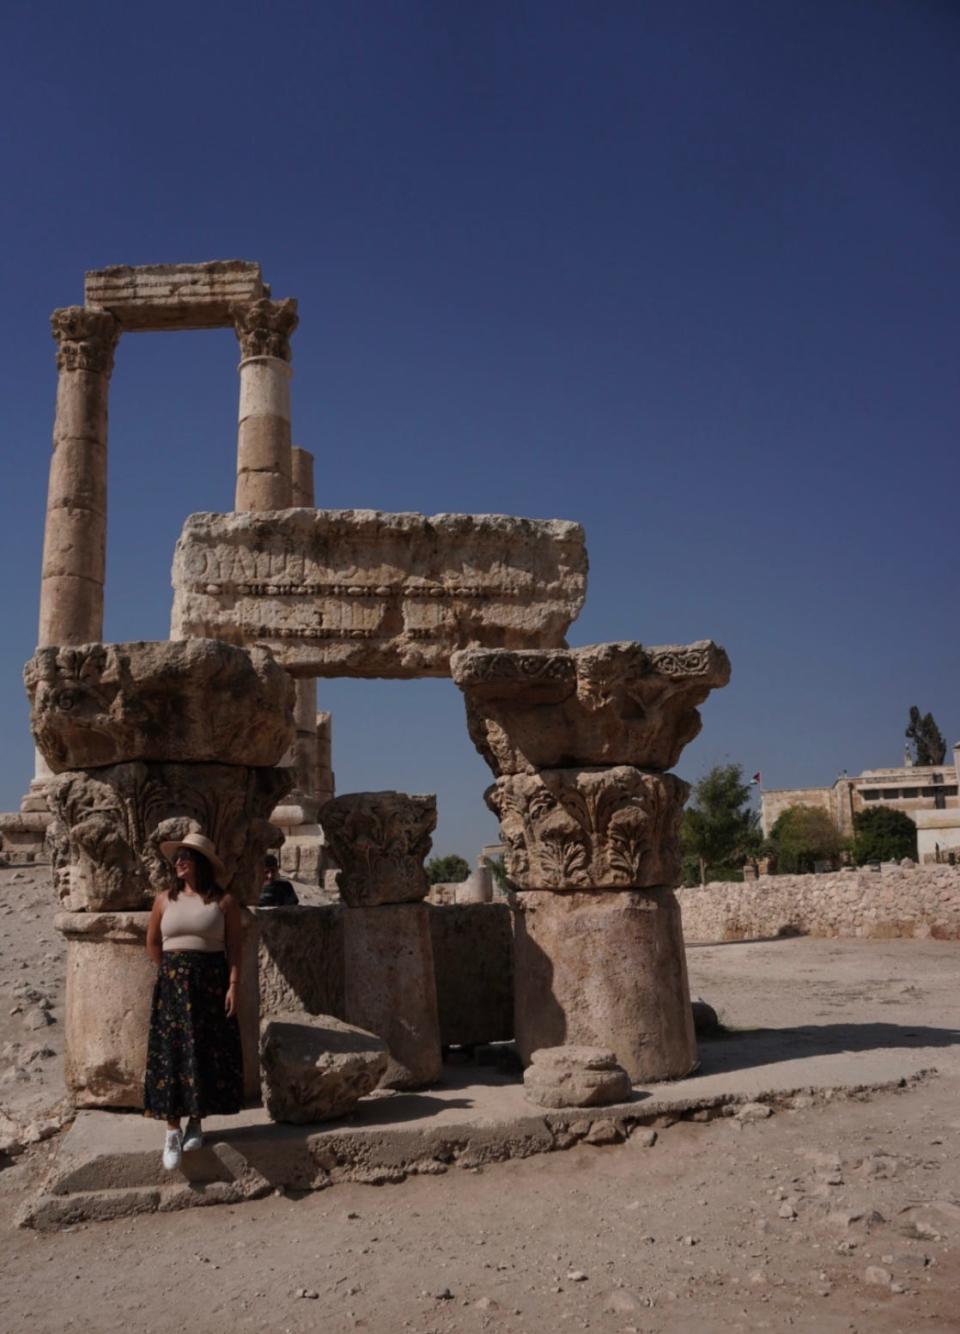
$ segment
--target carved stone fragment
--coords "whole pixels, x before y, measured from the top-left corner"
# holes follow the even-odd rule
[[[729,680],[730,666],[724,650],[708,640],[687,645],[648,647],[632,642],[615,642],[574,649],[520,651],[469,649],[455,653],[450,661],[453,678],[465,695],[470,736],[496,776],[581,765],[632,765],[658,770],[671,768],[702,725],[696,706]]]
[[[241,344],[241,358],[271,357],[286,361],[291,358],[290,337],[299,324],[296,299],[290,298],[277,301],[262,297],[252,302],[236,304],[231,310],[238,339]]]
[[[108,311],[88,309],[79,305],[55,309],[51,316],[52,334],[57,344],[57,366],[60,371],[87,371],[108,377],[112,371],[115,350],[121,330],[118,321]]]
[[[319,819],[334,860],[340,866],[339,889],[343,902],[356,907],[416,901],[425,898],[429,888],[423,863],[431,848],[431,836],[437,821],[436,798],[432,795],[409,795],[392,791],[345,794],[330,801],[320,810]]]
[[[545,770],[537,774],[520,774],[502,777],[485,792],[485,801],[499,818],[508,879],[519,889],[561,891],[644,888],[675,885],[680,879],[679,821],[689,786],[673,775],[648,773],[629,766]]]
[[[172,633],[175,638],[207,635],[236,644],[266,644],[285,667],[297,676],[421,677],[449,675],[449,655],[457,648],[552,648],[562,646],[567,629],[584,602],[587,563],[581,526],[561,520],[541,521],[497,515],[448,515],[390,514],[367,510],[290,509],[269,513],[199,514],[188,517],[175,552]]]
[[[338,1118],[353,1110],[360,1098],[373,1090],[388,1067],[387,1045],[376,1035],[326,1014],[312,1016],[301,1010],[276,1014],[262,1022],[260,1048],[264,1100],[268,1114],[273,1121],[304,1124]]]
[[[261,888],[263,855],[280,837],[267,818],[279,799],[290,789],[289,770],[216,764],[169,764],[134,762],[87,771],[63,773],[52,780],[47,798],[55,817],[50,840],[58,895],[66,909],[91,912],[141,910],[149,906],[156,893],[170,884],[170,869],[159,850],[160,842],[177,839],[191,830],[203,833],[213,841],[228,871],[227,887],[243,902],[256,902]]]
[[[547,1108],[599,1106],[628,1101],[632,1093],[631,1080],[612,1052],[597,1048],[572,1045],[550,1048],[542,1048],[534,1052],[524,1075],[525,1094],[529,1100]]]
[[[31,723],[35,741],[53,772],[92,768],[138,760],[215,762],[251,766],[270,766],[279,762],[293,739],[294,682],[264,649],[242,650],[216,641],[195,639],[185,641],[90,645],[40,648],[23,670],[31,707]]]

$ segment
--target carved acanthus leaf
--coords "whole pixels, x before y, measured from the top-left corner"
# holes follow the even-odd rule
[[[121,330],[120,324],[110,312],[78,306],[55,309],[51,316],[52,333],[57,345],[57,366],[60,371],[86,370],[109,375],[113,368],[114,353]]]
[[[290,339],[298,324],[297,301],[293,298],[278,300],[263,298],[249,303],[236,305],[231,308],[235,329],[241,348],[241,355],[244,360],[253,357],[273,357],[289,362],[291,358]]]

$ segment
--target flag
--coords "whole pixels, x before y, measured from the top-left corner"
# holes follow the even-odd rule
[[[761,772],[759,771],[755,773],[750,781],[750,785],[759,785],[761,782]]]

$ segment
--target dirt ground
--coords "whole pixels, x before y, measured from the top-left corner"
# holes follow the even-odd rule
[[[582,1144],[566,1152],[382,1186],[341,1185],[321,1193],[78,1226],[50,1235],[14,1228],[12,1217],[56,1148],[56,1136],[29,1148],[0,1173],[0,1329],[12,1334],[67,1330],[128,1331],[433,1331],[682,1331],[787,1330],[876,1332],[960,1330],[960,1275],[954,1254],[960,1233],[960,1170],[955,1152],[960,1128],[960,1035],[955,1031],[960,944],[945,942],[788,941],[690,948],[691,984],[733,1029],[757,1031],[758,1064],[806,1050],[855,1071],[858,1053],[882,1054],[892,1080],[904,1058],[939,1070],[901,1088],[812,1104],[754,1121],[681,1122],[661,1131],[652,1148],[639,1136],[608,1148]],[[41,877],[0,870],[0,1044],[0,1106],[39,1125],[63,1095],[59,1074],[62,954]],[[723,1039],[703,1048],[710,1064],[723,1069]],[[50,1024],[35,1018],[45,1000]]]

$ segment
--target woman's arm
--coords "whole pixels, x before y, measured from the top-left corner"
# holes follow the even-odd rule
[[[167,892],[161,892],[154,900],[147,928],[146,939],[146,947],[148,955],[153,962],[159,966],[162,961],[162,939],[161,920],[167,901]]]
[[[221,900],[220,904],[225,920],[225,936],[226,956],[229,969],[229,982],[225,1000],[225,1011],[228,1016],[235,1015],[237,1007],[236,1001],[238,985],[240,976],[242,923],[240,906],[232,895],[226,893]]]

